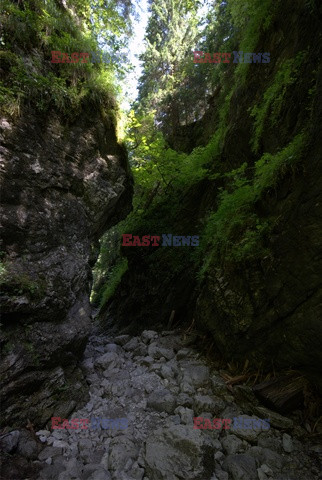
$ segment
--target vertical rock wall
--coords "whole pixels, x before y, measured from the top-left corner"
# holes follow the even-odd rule
[[[68,414],[83,389],[80,372],[76,369],[76,361],[85,346],[91,317],[89,301],[91,282],[91,268],[97,256],[97,241],[105,230],[126,216],[131,209],[132,181],[128,168],[126,152],[117,142],[114,125],[93,105],[92,111],[85,111],[71,124],[52,112],[42,116],[25,110],[20,117],[13,119],[2,117],[0,123],[2,185],[1,189],[2,213],[2,319],[1,342],[4,355],[1,362],[3,423],[21,423],[27,418],[39,424],[45,422],[60,405],[59,414]]]

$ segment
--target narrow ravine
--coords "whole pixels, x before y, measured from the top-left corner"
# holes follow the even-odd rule
[[[125,335],[113,337],[107,335],[95,334],[89,340],[82,363],[89,387],[90,400],[84,407],[72,413],[68,422],[71,426],[71,419],[89,419],[87,423],[78,421],[78,429],[49,429],[35,432],[44,447],[35,462],[40,465],[39,480],[185,480],[191,479],[208,480],[308,480],[322,478],[319,468],[318,458],[319,446],[309,442],[306,432],[299,425],[300,411],[289,417],[284,417],[267,409],[258,403],[250,387],[243,385],[228,388],[219,371],[212,370],[197,351],[186,345],[184,331],[165,331],[161,333],[146,330],[140,336],[132,337]],[[226,425],[217,421],[217,429],[194,429],[194,417],[203,417],[203,421],[199,420],[198,425],[214,425],[213,418],[231,419],[230,428],[222,428]],[[269,419],[270,429],[258,428],[259,423],[253,424],[253,428],[244,428],[248,419]],[[105,419],[122,419],[112,429]],[[243,428],[233,428],[237,418],[244,421]],[[63,424],[61,419],[56,421],[57,427]]]
[[[322,171],[321,167],[322,71],[322,0],[204,0],[2,0],[0,12],[0,183],[2,215],[0,259],[1,312],[0,335],[0,480],[322,480],[322,323]]]

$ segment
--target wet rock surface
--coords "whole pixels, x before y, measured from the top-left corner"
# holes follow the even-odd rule
[[[37,442],[41,447],[36,460],[33,440],[25,440],[24,448],[29,454],[31,464],[39,469],[39,474],[33,478],[40,480],[206,480],[304,480],[321,479],[321,453],[316,442],[310,442],[305,431],[298,424],[297,413],[277,425],[266,430],[237,428],[195,429],[193,417],[201,417],[205,419],[242,417],[246,419],[263,419],[275,415],[265,408],[265,416],[258,414],[258,406],[250,401],[241,403],[234,396],[234,389],[229,391],[218,371],[214,371],[194,349],[183,347],[182,336],[179,331],[158,333],[154,332],[143,332],[141,336],[136,337],[95,335],[91,337],[85,351],[82,367],[88,381],[90,398],[88,404],[66,417],[57,410],[54,415],[61,417],[60,426],[64,418],[75,419],[89,419],[88,428],[68,429],[47,429],[36,432]],[[21,436],[12,431],[7,440],[2,440],[13,454]],[[127,425],[118,423],[118,429],[105,419],[127,418]],[[251,399],[251,389],[243,385],[242,390],[247,390]],[[99,428],[97,422],[98,417],[101,421]]]
[[[103,232],[128,214],[131,208],[132,182],[128,168],[126,151],[118,144],[114,122],[107,123],[96,108],[90,114],[84,110],[71,124],[53,111],[38,117],[34,112],[25,110],[15,119],[0,117],[0,158],[2,215],[1,246],[1,321],[0,343],[2,351],[1,362],[2,425],[20,423],[27,418],[38,424],[45,424],[58,401],[68,415],[86,389],[76,365],[84,350],[91,326],[91,310],[89,302],[92,275],[91,269],[98,255],[97,242]],[[67,396],[62,389],[65,384],[77,386]]]

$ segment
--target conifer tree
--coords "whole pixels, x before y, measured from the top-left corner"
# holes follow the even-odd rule
[[[160,126],[165,133],[171,132],[186,120],[186,107],[183,96],[178,93],[184,88],[186,81],[186,68],[187,62],[192,62],[192,55],[198,35],[197,23],[198,25],[197,10],[200,3],[187,0],[152,0],[150,4],[151,14],[148,24],[145,40],[147,48],[140,58],[143,62],[143,73],[140,80],[139,93],[139,99],[142,109],[148,111],[155,110],[156,124]]]

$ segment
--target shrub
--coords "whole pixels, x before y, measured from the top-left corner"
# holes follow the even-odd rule
[[[103,289],[101,294],[100,305],[101,309],[105,305],[115,292],[117,287],[121,281],[122,277],[128,268],[128,262],[126,258],[122,258],[110,271],[108,275],[108,279]]]
[[[203,253],[208,250],[208,259],[204,261],[199,273],[199,278],[203,277],[211,264],[215,262],[223,264],[227,262],[244,262],[260,258],[268,254],[265,240],[274,226],[274,218],[261,218],[256,212],[256,203],[267,190],[275,188],[282,177],[300,162],[306,143],[307,137],[305,132],[299,134],[285,147],[275,154],[266,153],[255,163],[255,172],[252,179],[246,179],[247,164],[243,165],[239,168],[225,175],[230,179],[230,184],[219,194],[219,205],[215,212],[210,213],[206,221],[202,238],[202,249]]]
[[[259,151],[259,142],[265,127],[265,122],[268,118],[272,125],[276,124],[280,113],[287,88],[296,81],[298,73],[298,69],[306,53],[301,52],[293,59],[289,59],[282,64],[276,74],[272,83],[264,93],[262,102],[258,105],[254,106],[251,111],[251,116],[254,117],[254,135],[251,140],[252,149],[256,153]]]

